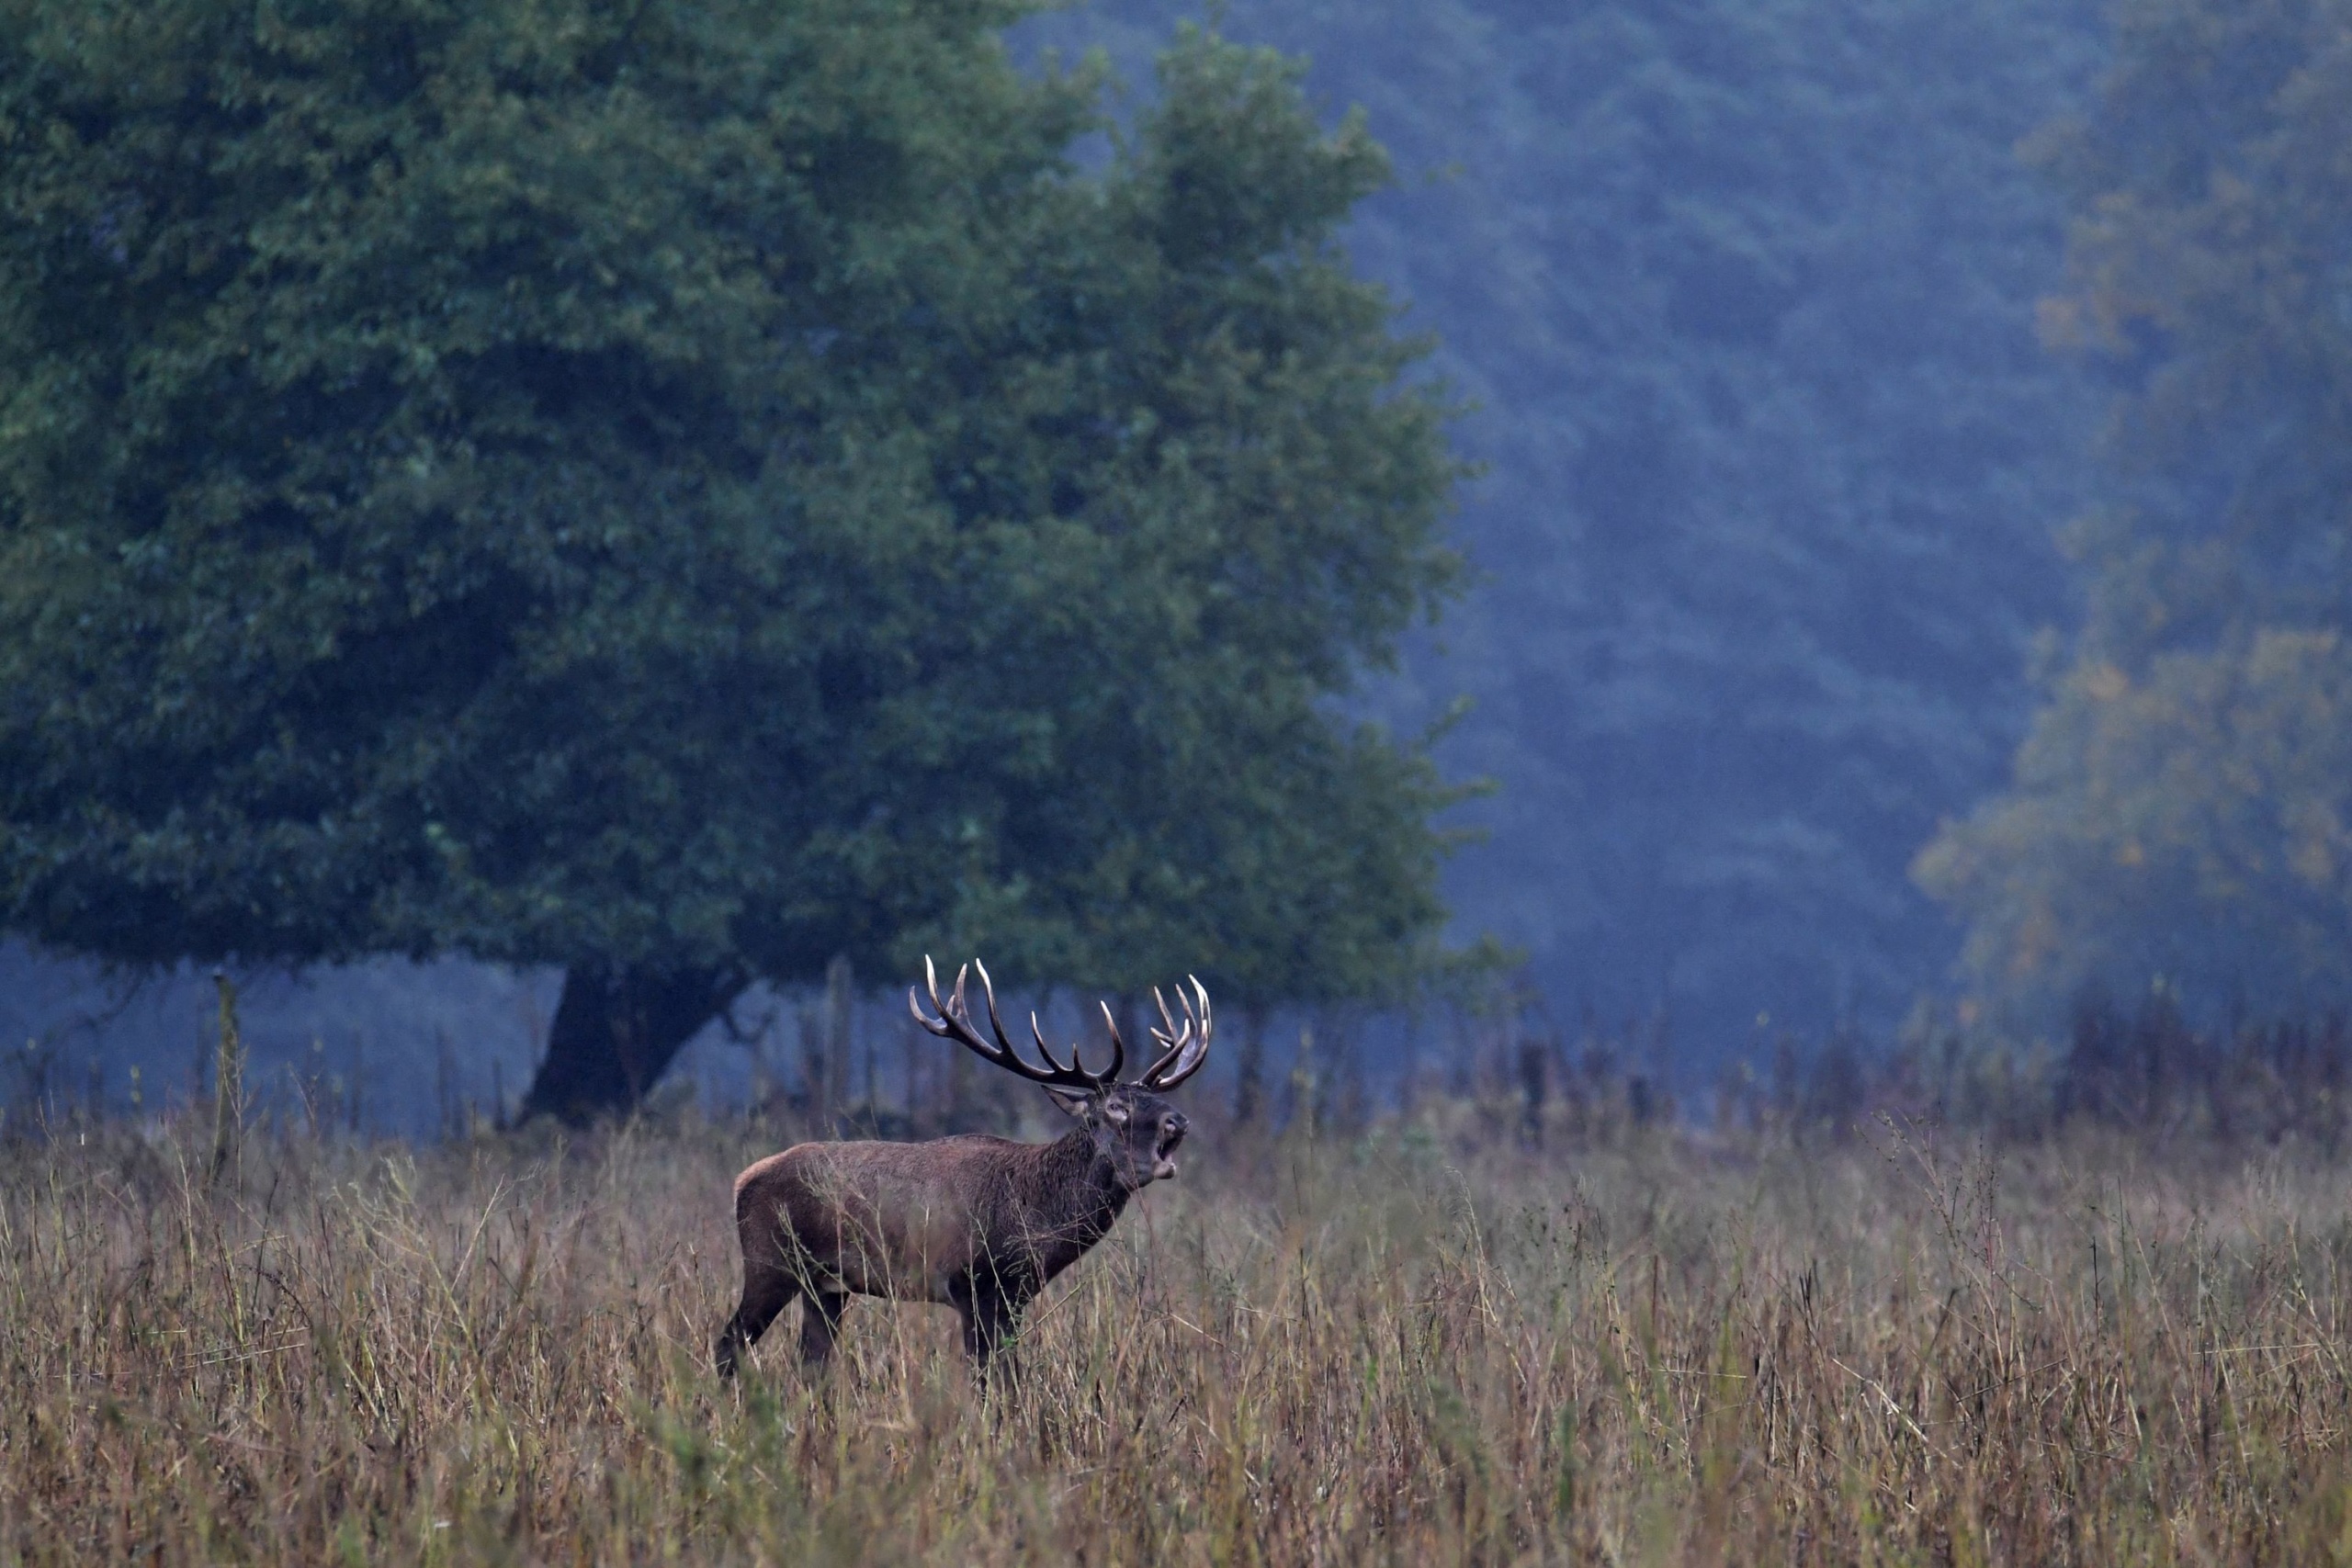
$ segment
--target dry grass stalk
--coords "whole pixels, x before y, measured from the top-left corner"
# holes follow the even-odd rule
[[[829,1382],[801,1382],[785,1333],[736,1392],[714,1380],[705,1351],[733,1295],[727,1180],[776,1131],[702,1124],[631,1131],[571,1147],[513,1138],[417,1152],[254,1136],[236,1178],[212,1189],[200,1130],[114,1131],[0,1150],[0,1562],[2316,1562],[2341,1559],[2352,1526],[2346,1169],[2274,1149],[2248,1157],[2086,1139],[1988,1157],[1893,1133],[1825,1151],[1702,1142],[1665,1130],[1536,1152],[1457,1144],[1442,1103],[1412,1127],[1322,1145],[1202,1130],[1205,1157],[1038,1303],[1017,1394],[984,1408],[942,1310],[855,1303]]]

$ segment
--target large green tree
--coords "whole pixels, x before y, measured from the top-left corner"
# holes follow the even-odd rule
[[[1439,397],[1414,385],[1384,296],[1350,275],[1331,234],[1386,168],[1360,123],[1318,130],[1287,62],[1191,31],[1170,49],[1156,105],[1124,133],[1102,118],[1093,70],[1017,72],[998,38],[1022,6],[991,1],[0,1],[0,912],[41,942],[135,964],[216,956],[302,963],[390,951],[565,964],[566,986],[529,1108],[574,1118],[628,1105],[750,980],[811,976],[836,953],[880,969],[983,944],[1013,973],[1125,989],[1189,967],[1252,997],[1360,991],[1421,956],[1439,919],[1430,812],[1448,797],[1419,750],[1336,721],[1329,705],[1454,578],[1437,530],[1454,475]]]
[[[2019,758],[2014,788],[1939,837],[1918,862],[1920,878],[1970,919],[1969,963],[1990,995],[2045,1004],[2088,979],[2125,985],[2161,976],[2191,990],[2272,1008],[2339,1003],[2352,994],[2352,5],[2344,0],[2133,0],[2120,11],[2116,62],[2089,113],[2048,133],[2042,149],[2074,201],[2069,288],[2044,307],[2047,329],[2116,378],[2107,502],[2069,532],[2091,583],[2087,621]]]

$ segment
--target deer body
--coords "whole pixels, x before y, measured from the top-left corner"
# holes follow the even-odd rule
[[[912,1143],[804,1143],[752,1164],[734,1182],[735,1212],[744,1263],[743,1296],[714,1348],[718,1370],[725,1377],[794,1298],[803,1300],[801,1353],[804,1363],[821,1363],[829,1355],[847,1295],[950,1304],[962,1317],[965,1345],[976,1366],[985,1369],[1038,1292],[1108,1234],[1134,1191],[1177,1173],[1172,1155],[1188,1123],[1159,1093],[1196,1071],[1207,1043],[1206,998],[1186,998],[1186,1024],[1154,1032],[1168,1050],[1135,1084],[1115,1081],[1125,1053],[1113,1024],[1114,1062],[1103,1075],[1087,1075],[1075,1052],[1065,1067],[1038,1037],[1046,1071],[1022,1062],[1003,1036],[990,989],[988,1012],[998,1040],[992,1047],[971,1030],[960,976],[953,1003],[941,1005],[933,979],[933,1017],[917,1020],[1043,1086],[1081,1124],[1056,1143],[1030,1145],[982,1134]]]
[[[829,1351],[843,1297],[852,1294],[954,1306],[962,1318],[967,1350],[984,1365],[1034,1295],[1107,1234],[1127,1202],[1128,1190],[1082,1127],[1051,1145],[1033,1145],[979,1134],[915,1144],[816,1143],[798,1145],[751,1166],[735,1182],[736,1215],[746,1270],[742,1301],[720,1338],[718,1359],[726,1371],[792,1299],[804,1296],[803,1359],[820,1362]]]

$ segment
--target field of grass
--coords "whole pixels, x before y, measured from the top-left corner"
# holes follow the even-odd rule
[[[1204,1111],[1185,1167],[1038,1303],[1016,1393],[979,1397],[944,1309],[854,1302],[831,1376],[803,1380],[789,1313],[738,1388],[717,1382],[707,1352],[736,1288],[728,1181],[787,1129],[687,1118],[567,1143],[538,1134],[411,1149],[255,1135],[219,1185],[208,1183],[209,1127],[104,1127],[0,1147],[0,1562],[2321,1562],[2352,1559],[2350,1168],[2295,1146],[2158,1145],[2093,1134],[1994,1148],[1882,1125],[1848,1139],[1726,1138],[1656,1127],[1527,1146],[1465,1105],[1442,1102],[1351,1137],[1237,1134]]]

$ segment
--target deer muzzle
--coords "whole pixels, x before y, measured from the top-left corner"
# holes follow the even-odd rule
[[[1170,1116],[1163,1127],[1156,1151],[1156,1162],[1153,1172],[1153,1180],[1172,1179],[1178,1173],[1178,1165],[1172,1154],[1184,1136],[1188,1124],[1181,1115]]]

